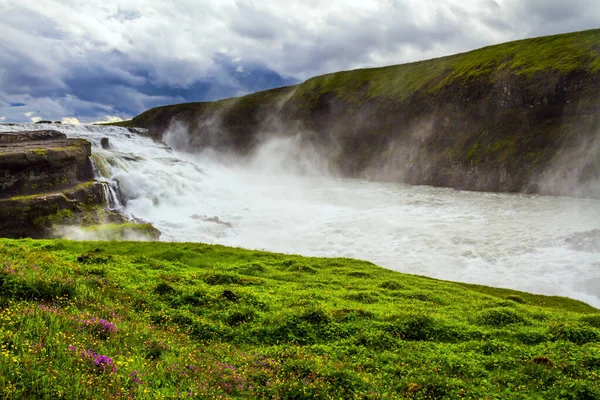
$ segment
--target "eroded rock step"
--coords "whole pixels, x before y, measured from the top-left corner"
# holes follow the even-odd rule
[[[118,221],[119,217],[103,209],[104,201],[102,183],[91,180],[63,191],[37,194],[26,196],[17,196],[5,199],[0,199],[0,237],[8,237],[19,238],[23,237],[44,238],[53,236],[53,229],[56,225],[71,224],[97,223],[99,219],[112,219]]]
[[[120,210],[107,210],[106,183],[94,180],[91,157],[91,144],[84,139],[68,139],[64,133],[50,130],[41,131],[0,132],[0,237],[21,238],[43,238],[62,237],[73,228],[81,230],[82,239],[107,240],[158,240],[161,232],[143,221],[129,220]]]
[[[73,187],[79,184],[93,179],[93,168],[90,160],[91,152],[91,144],[84,139],[68,139],[65,134],[55,131],[45,130],[43,131],[7,132],[0,132],[0,199],[46,192],[54,192]]]

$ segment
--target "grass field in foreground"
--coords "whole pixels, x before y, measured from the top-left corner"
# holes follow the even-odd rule
[[[520,398],[559,399],[600,399],[600,311],[575,300],[435,280],[386,270],[367,262],[347,259],[310,258],[200,244],[44,241],[0,239],[0,397],[8,399],[45,398],[271,398],[275,399],[340,398],[382,399],[393,398],[435,399],[442,398],[505,399]]]

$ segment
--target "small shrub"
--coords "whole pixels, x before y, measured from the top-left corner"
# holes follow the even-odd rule
[[[600,392],[597,387],[597,386],[588,382],[576,382],[570,382],[561,389],[560,394],[558,398],[561,400],[593,400],[600,399]]]
[[[425,302],[429,302],[439,304],[443,304],[443,301],[437,296],[429,292],[421,291],[409,291],[409,292],[403,295],[402,297],[409,299],[414,299]]]
[[[500,353],[507,350],[507,347],[505,343],[494,340],[490,340],[482,342],[478,342],[478,344],[475,349],[482,354],[487,356],[495,354]]]
[[[346,274],[347,276],[351,277],[362,278],[366,278],[370,276],[370,274],[365,272],[359,271],[354,271]]]
[[[600,328],[600,314],[594,314],[590,315],[587,315],[580,318],[580,321],[591,326],[596,328]]]
[[[145,358],[152,360],[156,360],[161,358],[162,354],[169,348],[165,343],[154,340],[151,340],[144,342],[143,347],[145,352],[144,354]]]
[[[194,293],[182,296],[181,301],[182,303],[198,307],[204,306],[210,304],[212,300],[208,293],[197,289]]]
[[[214,340],[218,338],[223,336],[222,331],[212,324],[207,323],[200,321],[196,321],[190,328],[190,335],[194,338],[200,341],[204,342]]]
[[[382,283],[378,286],[381,288],[391,290],[400,290],[405,288],[405,287],[397,282],[393,281],[387,281]]]
[[[94,267],[96,268],[91,268],[86,271],[87,274],[90,275],[101,277],[106,277],[107,275],[107,270],[104,268],[98,267]]]
[[[395,348],[399,345],[397,339],[393,337],[390,333],[378,331],[371,331],[365,330],[360,332],[354,337],[354,341],[357,345],[379,351],[384,350],[390,350]]]
[[[533,345],[543,343],[549,341],[549,336],[547,332],[543,330],[538,330],[528,329],[523,331],[518,332],[515,334],[515,338],[522,343],[528,345]]]
[[[234,303],[238,301],[238,297],[232,291],[228,290],[224,290],[221,296],[227,300]]]
[[[208,274],[204,276],[204,280],[207,284],[212,285],[217,285],[238,284],[240,281],[240,277],[236,275],[215,273],[217,274]]]
[[[162,282],[156,286],[153,292],[159,295],[164,295],[176,293],[176,290],[170,285],[166,283]]]
[[[417,399],[438,399],[447,398],[454,386],[449,381],[442,377],[433,376],[428,379],[416,382],[409,382],[400,388],[403,397],[410,399],[416,398]]]
[[[400,319],[393,324],[389,326],[387,330],[395,336],[403,340],[414,341],[428,341],[434,339],[435,335],[435,322],[433,318],[429,316],[420,314],[410,314],[401,317]]]
[[[96,253],[95,254],[85,253],[77,257],[77,261],[83,264],[107,264],[111,261],[112,257],[112,255],[104,255]]]
[[[225,318],[226,323],[231,326],[235,326],[252,321],[256,317],[256,313],[253,309],[247,308],[242,309],[234,310],[229,313]]]
[[[373,313],[365,310],[359,309],[341,309],[332,311],[332,315],[335,320],[341,322],[347,322],[361,320],[366,320],[373,319],[376,315]]]
[[[305,321],[311,324],[315,324],[320,325],[330,323],[331,319],[327,313],[321,309],[309,309],[303,313],[300,317],[300,319]]]
[[[255,262],[243,267],[239,270],[239,272],[245,275],[255,275],[263,273],[267,271],[267,269],[264,265]]]
[[[510,295],[506,297],[506,299],[520,304],[527,304],[527,303],[521,296],[515,295]]]
[[[354,292],[356,293],[351,293],[344,296],[345,298],[349,300],[354,301],[365,304],[370,304],[377,303],[379,300],[377,296],[375,294],[367,292]]]
[[[0,272],[0,296],[17,300],[35,300],[52,301],[58,297],[76,298],[76,290],[73,283],[67,283],[59,281],[52,281],[48,282],[40,280],[29,282],[17,276]]]
[[[542,365],[550,367],[552,367],[555,365],[554,364],[548,357],[544,356],[536,356],[532,358],[531,362],[535,364]]]
[[[600,336],[597,330],[581,323],[561,323],[550,326],[549,331],[554,340],[563,340],[572,342],[581,345],[586,343],[600,341]]]
[[[478,322],[483,325],[498,327],[526,322],[524,318],[514,310],[503,308],[495,308],[481,312],[478,317]]]
[[[293,265],[285,269],[290,272],[304,273],[311,274],[316,274],[317,270],[309,266],[302,264],[293,264]]]

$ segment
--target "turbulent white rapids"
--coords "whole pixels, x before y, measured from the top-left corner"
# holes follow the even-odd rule
[[[308,255],[350,257],[364,259],[394,270],[438,278],[576,298],[600,308],[600,253],[572,250],[564,240],[568,235],[600,228],[600,201],[537,196],[481,193],[334,178],[318,173],[321,169],[314,160],[293,157],[294,139],[272,140],[264,145],[249,162],[206,153],[193,155],[175,151],[122,128],[87,126],[52,125],[51,129],[57,129],[72,137],[83,137],[93,142],[94,164],[99,174],[105,178],[118,180],[127,203],[126,212],[152,223],[162,231],[162,240],[203,242]],[[2,130],[50,129],[48,125],[1,126]],[[111,149],[106,151],[99,145],[102,137],[109,138]],[[166,135],[167,144],[181,143],[181,137]]]

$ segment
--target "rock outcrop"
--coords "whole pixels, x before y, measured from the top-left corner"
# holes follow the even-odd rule
[[[91,152],[91,144],[83,139],[67,139],[65,134],[55,131],[45,130],[15,133],[0,133],[0,198],[28,195],[38,193],[59,191],[93,179],[93,168],[90,160]]]
[[[600,198],[600,29],[514,42],[443,58],[398,66],[341,72],[313,78],[297,86],[277,89],[211,103],[189,103],[152,109],[121,125],[149,129],[149,135],[159,140],[162,133],[181,124],[190,133],[185,142],[185,149],[213,147],[246,154],[256,147],[266,135],[293,135],[300,132],[307,148],[318,150],[334,172],[347,176],[484,191],[520,192]]]
[[[120,217],[102,209],[105,204],[103,183],[94,181],[92,164],[90,160],[91,144],[84,139],[67,139],[63,133],[46,130],[13,133],[0,133],[0,237],[28,237],[41,238],[51,236],[54,224],[73,223],[95,223],[101,216],[106,219],[119,221]]]

